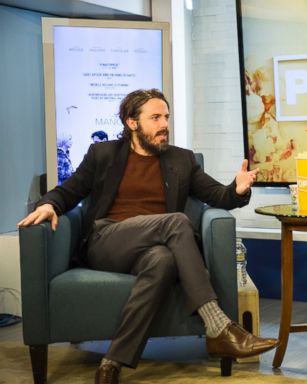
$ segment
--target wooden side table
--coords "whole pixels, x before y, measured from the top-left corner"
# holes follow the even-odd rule
[[[273,367],[277,368],[281,366],[286,350],[288,342],[289,333],[294,332],[307,332],[307,323],[295,324],[291,324],[293,296],[293,231],[300,231],[307,232],[307,213],[302,213],[296,209],[293,205],[285,204],[287,205],[275,205],[257,208],[255,212],[259,214],[274,216],[281,222],[281,313],[279,333],[279,338],[280,344],[276,350],[273,362]]]

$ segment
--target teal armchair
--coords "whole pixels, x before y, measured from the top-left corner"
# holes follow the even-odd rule
[[[36,384],[47,383],[47,367],[48,345],[57,342],[67,342],[76,343],[93,340],[110,340],[117,326],[121,311],[129,295],[135,277],[131,275],[93,270],[86,267],[71,267],[72,260],[76,255],[81,234],[84,207],[78,207],[60,217],[57,231],[53,233],[48,222],[33,226],[20,228],[20,249],[23,329],[24,344],[29,346],[34,382]],[[187,204],[186,213],[199,230],[205,262],[209,270],[214,288],[219,298],[219,304],[230,318],[237,320],[238,309],[235,249],[235,218],[226,210],[211,208],[192,199]],[[169,293],[168,302],[154,324],[150,337],[200,335],[204,334],[204,327],[198,315],[190,316],[185,307],[180,286],[178,285]],[[231,374],[231,360],[221,359],[221,375],[226,376]]]

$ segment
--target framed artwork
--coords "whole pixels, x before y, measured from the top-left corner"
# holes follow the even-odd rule
[[[295,159],[298,154],[307,152],[307,6],[305,1],[277,0],[237,0],[237,14],[242,100],[242,107],[244,134],[244,147],[245,155],[249,160],[249,169],[260,168],[255,185],[268,186],[284,186],[296,182],[296,166]]]

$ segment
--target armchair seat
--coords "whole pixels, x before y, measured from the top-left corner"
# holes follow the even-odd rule
[[[50,306],[53,310],[50,314],[50,339],[54,342],[59,342],[68,341],[77,342],[81,340],[98,340],[108,339],[115,331],[121,310],[127,300],[134,281],[135,277],[131,275],[109,272],[104,272],[83,268],[74,268],[63,273],[53,278],[50,283]],[[111,299],[116,297],[116,301]]]

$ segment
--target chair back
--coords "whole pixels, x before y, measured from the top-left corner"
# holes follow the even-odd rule
[[[195,198],[190,196],[187,201],[184,212],[189,218],[194,228],[197,232],[200,232],[201,228],[201,219],[204,207],[204,203]],[[196,153],[194,154],[195,156],[196,162],[200,165],[203,170],[204,168],[204,163],[203,154],[201,153]]]

